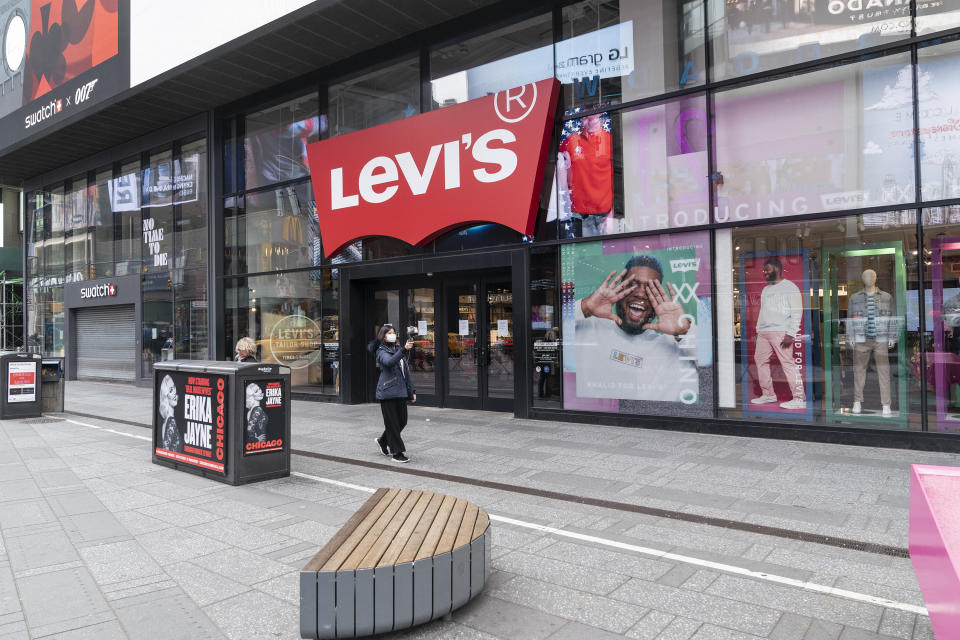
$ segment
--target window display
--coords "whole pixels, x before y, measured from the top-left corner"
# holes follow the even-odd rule
[[[711,300],[709,238],[706,232],[565,245],[562,250],[564,408],[625,413],[648,413],[656,415],[712,416],[712,335],[710,317]]]
[[[960,431],[960,226],[948,223],[947,217],[955,219],[945,207],[924,210],[925,256],[926,276],[929,288],[925,297],[925,329],[933,338],[927,341],[926,366],[925,375],[927,386],[929,429],[944,432]],[[919,369],[920,361],[918,356],[911,364]]]
[[[829,419],[854,420],[862,416],[873,419],[877,416],[906,426],[906,352],[904,330],[906,291],[902,246],[900,242],[867,244],[856,247],[825,247],[822,260],[826,266],[824,300],[824,344],[826,369],[825,404]],[[864,395],[871,359],[877,376],[870,375],[871,385]],[[841,287],[846,291],[846,309],[842,308],[840,301]]]
[[[921,429],[921,381],[920,370],[922,344],[916,308],[918,254],[915,212],[896,211],[788,224],[718,230],[716,234],[718,305],[718,396],[721,415],[725,417],[882,428]],[[928,369],[928,380],[933,380],[933,369]]]

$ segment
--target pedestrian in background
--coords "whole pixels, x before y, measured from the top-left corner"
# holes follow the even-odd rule
[[[401,348],[397,343],[398,336],[393,326],[385,323],[381,328],[378,334],[379,345],[376,351],[376,360],[380,370],[376,393],[376,399],[380,402],[384,423],[384,432],[376,441],[379,451],[384,455],[391,455],[395,462],[406,463],[410,460],[405,455],[405,446],[401,437],[401,432],[408,422],[407,401],[416,402],[416,391],[409,372],[408,354],[415,344],[409,338]]]
[[[235,361],[239,363],[254,362],[258,362],[255,356],[256,352],[256,343],[249,337],[242,337],[237,343],[235,350]]]

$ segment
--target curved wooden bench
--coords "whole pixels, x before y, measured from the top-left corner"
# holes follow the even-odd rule
[[[490,542],[489,516],[476,505],[449,495],[415,490],[382,488],[377,490],[300,572],[300,629],[302,638],[342,638],[362,636],[403,629],[445,616],[477,595],[483,588],[487,577]]]

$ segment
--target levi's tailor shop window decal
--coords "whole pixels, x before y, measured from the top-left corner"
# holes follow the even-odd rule
[[[244,456],[282,450],[284,445],[285,418],[283,404],[283,380],[256,380],[248,383],[245,388],[244,447]]]
[[[0,147],[8,146],[55,125],[67,117],[115,94],[129,86],[129,61],[125,41],[129,19],[129,3],[109,0],[15,0],[6,3],[0,14],[0,24],[4,25],[2,55],[5,63],[0,66],[0,80],[5,88],[0,100]]]
[[[709,238],[706,232],[564,245],[561,256],[562,282],[564,408],[617,413],[712,417],[712,342]]]
[[[227,377],[172,371],[162,377],[156,391],[155,405],[158,412],[155,423],[157,430],[155,455],[173,461],[226,475],[227,449],[227,427],[226,402],[229,384]]]
[[[325,256],[330,257],[349,244],[362,238],[386,235],[421,246],[445,232],[483,222],[498,223],[528,236],[533,234],[539,202],[545,161],[560,85],[555,79],[547,79],[453,106],[313,143],[307,149]]]

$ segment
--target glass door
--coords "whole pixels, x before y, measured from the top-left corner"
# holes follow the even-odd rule
[[[482,348],[478,303],[478,293],[479,285],[476,281],[466,283],[451,283],[446,287],[445,306],[445,321],[447,336],[445,367],[447,392],[444,404],[453,407],[473,409],[481,409],[480,396],[480,380],[479,371]]]
[[[484,396],[483,408],[494,410],[513,411],[514,389],[514,327],[512,289],[509,281],[491,281],[484,284],[486,307],[484,315],[487,328],[485,339],[483,363],[483,376],[485,384],[481,390]]]
[[[407,318],[408,325],[417,328],[417,335],[414,340],[415,346],[410,357],[410,372],[419,398],[425,396],[436,396],[435,362],[436,358],[436,330],[435,319],[436,289],[429,287],[411,288],[407,290],[408,309]]]

